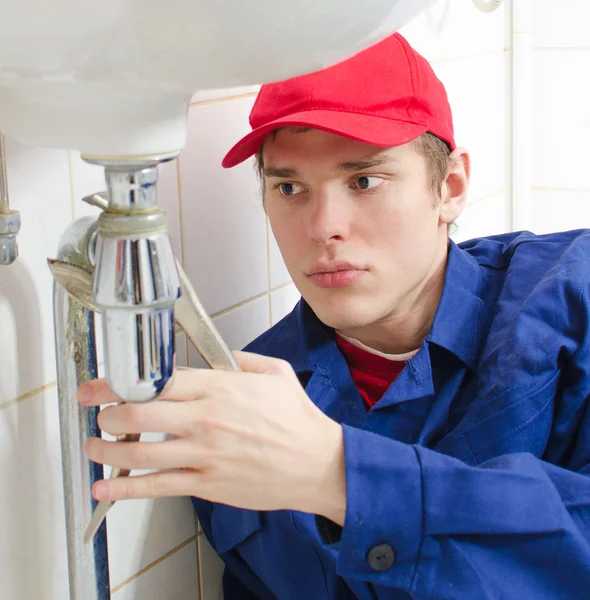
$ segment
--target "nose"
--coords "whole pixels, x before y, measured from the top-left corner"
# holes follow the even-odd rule
[[[310,203],[310,213],[308,221],[308,235],[311,240],[319,244],[337,243],[346,240],[350,236],[351,216],[351,210],[342,194],[333,189],[323,189],[316,192]]]

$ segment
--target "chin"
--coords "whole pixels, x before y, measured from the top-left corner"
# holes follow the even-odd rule
[[[361,328],[371,324],[375,319],[375,311],[368,306],[361,306],[362,303],[358,300],[351,302],[342,301],[342,299],[338,302],[329,303],[315,302],[308,302],[313,311],[321,322],[334,329],[341,330]]]

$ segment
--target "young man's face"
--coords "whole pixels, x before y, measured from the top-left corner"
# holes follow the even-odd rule
[[[433,278],[443,273],[447,247],[447,226],[458,214],[445,208],[445,198],[440,203],[431,189],[425,160],[413,143],[386,149],[317,130],[298,131],[284,129],[266,139],[263,152],[266,206],[271,226],[289,272],[299,291],[322,322],[351,336],[355,331],[410,312]]]

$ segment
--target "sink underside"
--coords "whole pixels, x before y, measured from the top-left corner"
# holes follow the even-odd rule
[[[87,155],[102,157],[136,156],[177,153],[185,144],[187,103],[196,91],[262,83],[320,69],[347,57],[393,32],[433,1],[429,0],[200,0],[73,0],[0,0],[0,130],[31,144],[76,149]]]

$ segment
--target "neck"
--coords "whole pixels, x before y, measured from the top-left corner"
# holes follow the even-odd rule
[[[418,349],[430,331],[443,290],[448,253],[446,250],[434,264],[429,274],[423,281],[421,285],[408,296],[402,306],[382,319],[362,328],[342,330],[338,332],[346,336],[357,340],[369,347],[388,354],[404,354]]]

